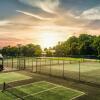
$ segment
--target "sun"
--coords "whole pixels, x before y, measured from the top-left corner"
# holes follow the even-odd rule
[[[44,32],[42,33],[41,34],[41,41],[40,46],[41,44],[42,48],[46,48],[53,47],[59,40],[59,38],[55,32]]]

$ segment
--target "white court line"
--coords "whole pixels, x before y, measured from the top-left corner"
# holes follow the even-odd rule
[[[77,96],[75,96],[69,100],[73,100],[86,94],[84,93],[85,94],[81,94]]]
[[[30,85],[33,85],[39,83],[44,82],[46,81],[38,81],[40,82],[36,82],[24,85],[13,87],[14,88],[18,88]],[[38,87],[42,87],[43,88],[42,86],[35,85]],[[1,90],[0,90],[1,93],[3,91]],[[11,89],[13,88],[9,88],[7,89]],[[17,99],[18,99],[18,98],[17,97]]]
[[[3,81],[9,84],[9,83],[12,83],[12,82],[24,81],[24,80],[32,79],[32,77],[24,75],[21,74],[16,72],[7,72],[6,74],[9,74],[9,73],[15,73],[23,76],[28,77],[24,79],[17,79],[13,81],[13,80],[12,81],[8,81],[9,82]],[[5,73],[3,73],[4,75]],[[1,82],[0,84],[2,84]],[[2,74],[2,73],[1,74]]]
[[[44,82],[46,81],[38,81],[40,82],[36,82],[27,84],[14,87],[12,88],[18,88],[26,86],[33,85],[39,83]],[[10,87],[9,89],[11,89]]]
[[[46,81],[38,81],[40,82],[36,82],[24,85],[14,87],[14,88],[18,88],[22,87],[23,88],[25,86],[34,85],[41,88],[43,88],[47,90],[47,89],[43,87],[45,85],[41,86],[36,85],[34,84],[40,83],[44,83],[42,82],[47,83]],[[21,99],[19,98],[15,99],[17,100]],[[51,85],[55,86],[54,84]],[[48,84],[46,85],[45,86],[49,85]],[[31,95],[34,93],[30,94]],[[55,87],[54,86],[54,88],[55,88]],[[57,88],[58,87],[56,87],[56,88]],[[9,89],[10,89],[10,88],[9,87]],[[51,88],[50,87],[50,89],[51,89]],[[28,96],[28,95],[27,94],[27,96]]]
[[[32,83],[20,86],[15,87],[15,88],[19,87],[17,88],[21,87],[26,86],[33,84],[32,85],[39,83],[43,83],[42,82],[54,85],[55,87],[44,90],[33,94],[34,93],[24,96],[23,98],[27,97],[32,95],[33,96],[47,91],[52,90],[59,87],[63,87],[63,88],[71,90],[79,93],[79,92],[83,94],[81,94],[79,95],[74,97],[71,99],[69,100],[74,100],[74,99],[79,97],[85,94],[85,93],[71,88],[68,88],[64,86],[56,84],[50,82],[44,81],[40,81],[38,82]],[[41,86],[35,85],[38,87],[43,87]],[[20,100],[20,98],[15,99],[18,100]],[[45,89],[45,88],[44,87],[44,89]]]
[[[57,85],[64,88],[67,89],[80,93],[78,92],[82,93],[81,94],[77,96],[75,96],[71,99],[69,100],[73,100],[77,98],[86,94],[87,93],[85,93],[81,91],[70,88],[60,85]],[[56,84],[45,81],[46,82],[50,84],[56,85],[58,84]]]
[[[50,82],[44,81],[45,82],[50,84],[55,85],[59,87],[60,87],[71,90],[77,92],[81,92],[79,93],[86,94],[84,92],[74,89],[66,87],[61,85],[55,84]]]
[[[14,87],[14,88],[18,88],[31,85],[35,85],[35,83],[37,87],[40,87],[44,86],[45,85],[39,86],[36,84],[39,83],[44,83],[42,82],[47,83],[51,84],[48,82],[44,81],[39,81],[37,82],[31,83],[24,85]],[[56,84],[51,83],[52,84],[52,85],[57,86]],[[59,86],[61,85],[57,85]],[[47,84],[47,85],[48,85],[49,84]]]
[[[56,88],[59,88],[57,87],[52,87],[54,88],[47,89],[36,93],[27,95],[22,98],[24,99],[25,97],[32,96],[33,96],[47,91],[52,90]],[[15,99],[17,100],[21,99],[19,98]]]

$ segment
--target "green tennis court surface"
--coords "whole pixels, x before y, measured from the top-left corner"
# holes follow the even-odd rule
[[[41,82],[37,82],[25,85],[19,86],[13,88],[9,88],[4,91],[5,92],[0,92],[0,100],[74,100],[74,99],[79,97],[85,94],[83,92],[68,88],[66,88],[66,87],[51,83],[44,81],[39,81]]]
[[[15,72],[9,72],[7,73],[1,73],[0,76],[0,84],[3,84],[3,82],[9,83],[10,82],[22,80],[30,79],[31,77],[25,75]],[[1,100],[1,99],[0,98],[0,100]]]

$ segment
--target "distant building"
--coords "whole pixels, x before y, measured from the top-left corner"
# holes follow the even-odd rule
[[[42,53],[42,57],[46,57],[47,55],[47,51],[43,51]],[[52,57],[55,53],[55,50],[51,49],[48,51],[52,53]]]
[[[46,51],[43,51],[42,53],[42,57],[46,57]]]
[[[55,51],[56,50],[51,49],[50,52],[52,52],[54,55]]]

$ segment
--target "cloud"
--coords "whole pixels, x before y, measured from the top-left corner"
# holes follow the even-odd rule
[[[83,11],[81,15],[76,17],[77,18],[81,18],[89,20],[100,20],[100,6],[95,7],[84,11]]]
[[[37,43],[37,44],[41,42],[41,35],[42,37],[43,33],[56,34],[56,33],[60,35],[58,35],[61,39],[61,41],[66,39],[69,35],[73,33],[78,33],[79,35],[81,31],[82,34],[84,31],[96,34],[100,34],[99,31],[100,33],[99,25],[100,27],[100,7],[94,7],[94,2],[93,3],[93,5],[87,3],[82,0],[76,0],[76,2],[75,4],[75,0],[9,0],[9,2],[4,0],[4,1],[8,3],[4,7],[5,3],[4,4],[0,3],[0,9],[1,13],[0,18],[0,37],[3,37],[0,42],[1,43],[0,45],[12,44],[23,43],[27,42]],[[95,22],[95,19],[99,19],[97,20]],[[90,1],[94,1],[95,0],[90,0]],[[89,0],[85,0],[85,1],[89,1]],[[29,41],[25,41],[29,39]],[[4,11],[4,13],[1,12]],[[11,5],[11,9],[10,7]]]
[[[40,5],[41,9],[42,9],[47,12],[52,13],[57,13],[55,11],[59,5],[59,0],[44,0],[44,2],[41,2]]]
[[[86,28],[94,30],[100,30],[99,28],[100,26],[100,20],[95,20],[93,21],[92,21],[86,25]]]
[[[30,43],[30,40],[26,39],[13,38],[9,37],[3,37],[1,38],[0,36],[0,48],[6,46],[10,45],[13,46],[17,45],[18,44],[25,44]]]
[[[39,8],[46,12],[51,13],[57,13],[55,11],[58,7],[60,3],[59,0],[19,0],[19,2],[23,3],[30,6]]]
[[[35,14],[24,11],[18,10],[16,10],[16,11],[25,15],[33,17],[40,20],[52,20],[49,18],[45,18]]]
[[[4,26],[8,24],[9,23],[11,22],[7,20],[1,20],[0,22],[0,26]]]

